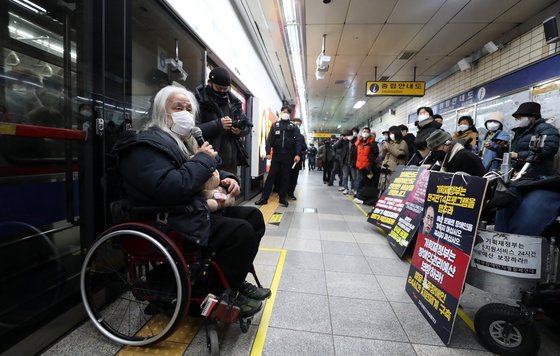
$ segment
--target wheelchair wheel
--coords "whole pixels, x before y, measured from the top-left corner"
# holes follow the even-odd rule
[[[476,314],[474,322],[476,332],[481,342],[492,352],[507,356],[528,355],[532,355],[536,354],[540,346],[540,338],[534,327],[521,314],[519,309],[505,304],[494,303],[483,306]]]
[[[82,267],[80,285],[83,303],[87,312],[95,327],[111,340],[127,345],[136,346],[145,345],[161,341],[173,333],[187,310],[190,297],[190,281],[186,264],[181,253],[166,235],[148,225],[140,224],[122,224],[107,230],[94,243],[87,254]]]
[[[206,338],[208,351],[210,356],[219,356],[219,344],[217,328],[217,322],[214,320],[208,320],[206,327]]]

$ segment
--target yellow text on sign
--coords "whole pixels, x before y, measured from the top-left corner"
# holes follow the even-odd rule
[[[373,81],[369,82],[366,82],[366,96],[425,96],[425,82],[405,82],[407,81],[399,82],[394,81],[388,82],[382,82]]]

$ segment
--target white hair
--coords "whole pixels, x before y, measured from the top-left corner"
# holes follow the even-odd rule
[[[182,137],[171,131],[168,125],[168,120],[167,116],[166,103],[168,99],[172,94],[179,93],[184,94],[190,101],[193,116],[196,117],[199,107],[195,96],[191,91],[179,86],[170,85],[161,89],[155,96],[152,106],[151,115],[143,130],[145,130],[151,127],[156,127],[169,134],[174,138],[183,154],[187,157],[190,155],[182,140]]]

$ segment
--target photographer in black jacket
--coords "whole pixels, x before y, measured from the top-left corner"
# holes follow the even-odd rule
[[[237,174],[237,165],[244,162],[238,162],[238,153],[237,142],[238,138],[249,134],[252,125],[248,120],[244,113],[241,101],[230,92],[231,78],[229,73],[225,68],[217,67],[210,72],[207,85],[202,85],[196,88],[195,94],[200,106],[199,114],[196,118],[196,124],[202,131],[203,136],[214,148],[218,153],[222,161],[222,169],[232,173]]]

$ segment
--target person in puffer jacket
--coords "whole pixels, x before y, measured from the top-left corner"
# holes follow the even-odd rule
[[[266,227],[262,214],[257,208],[236,206],[210,213],[206,200],[201,193],[202,186],[214,173],[218,164],[216,159],[217,153],[207,141],[199,148],[191,133],[195,123],[197,104],[194,94],[181,87],[167,86],[159,91],[154,99],[150,120],[144,128],[138,132],[131,130],[125,131],[115,144],[113,151],[118,158],[118,166],[127,198],[132,206],[184,206],[185,213],[170,213],[167,217],[167,224],[186,240],[204,248],[213,255],[212,259],[220,266],[231,288],[239,293],[237,301],[244,316],[253,315],[262,308],[262,300],[270,296],[270,289],[259,288],[245,281],[247,274],[251,268]],[[240,193],[237,176],[225,171],[219,171],[221,185],[234,197]],[[213,293],[222,293],[212,289]]]
[[[540,113],[540,105],[535,102],[525,102],[512,114],[516,119],[517,126],[514,130],[515,136],[512,142],[511,157],[518,160],[517,171],[527,162],[532,163],[530,167],[520,180],[515,182],[508,188],[515,198],[505,208],[498,210],[496,214],[495,231],[536,236],[542,234],[546,229],[557,217],[560,210],[560,178],[553,168],[554,157],[558,151],[560,139],[558,129],[544,121]]]
[[[509,143],[509,134],[503,130],[504,115],[500,112],[493,112],[485,120],[485,126],[488,131],[481,143],[481,150],[482,162],[488,172],[498,168],[500,165],[500,161],[493,161],[494,159],[503,157],[504,147],[497,142],[502,141]]]
[[[376,173],[376,162],[379,152],[377,144],[375,141],[375,133],[372,137],[369,126],[362,129],[362,137],[355,142],[355,146],[357,147],[357,155],[356,166],[359,174],[357,190],[358,194],[363,185],[363,181],[368,174],[373,175]]]

